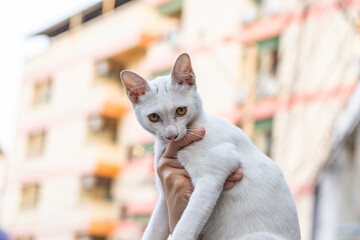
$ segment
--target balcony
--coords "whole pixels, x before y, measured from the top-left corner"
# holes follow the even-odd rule
[[[118,71],[110,72],[110,70],[106,70],[106,72],[99,76],[99,75],[95,76],[95,83],[91,91],[90,96],[99,95],[98,106],[101,108],[97,110],[103,115],[109,117],[115,118],[119,118],[127,112],[131,107],[130,103],[127,98],[124,90],[120,81],[119,76],[121,70],[119,69]]]
[[[89,221],[90,225],[90,227],[97,224],[94,223],[107,222],[115,222],[120,219],[121,213],[121,207],[116,203],[108,201],[102,200],[92,200],[87,202],[80,205],[77,211],[79,211],[78,214],[84,216],[88,216],[86,217]]]
[[[86,151],[91,152],[92,157],[93,161],[93,170],[92,172],[98,175],[108,177],[114,177],[121,172],[126,160],[126,151],[125,147],[123,147],[98,139],[93,141],[86,146]]]

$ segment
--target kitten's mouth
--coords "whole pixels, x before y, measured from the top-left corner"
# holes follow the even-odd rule
[[[165,137],[166,141],[169,142],[174,142],[179,140],[180,139],[178,135],[176,138],[168,139],[170,138]]]
[[[185,136],[185,134],[178,134],[175,136],[169,137],[163,136],[162,139],[166,142],[168,143],[177,141],[179,140]]]

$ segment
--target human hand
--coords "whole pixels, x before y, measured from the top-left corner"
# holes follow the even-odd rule
[[[167,204],[169,219],[169,228],[171,233],[172,233],[184,210],[194,189],[189,175],[187,172],[177,159],[176,156],[179,150],[195,141],[201,140],[205,133],[205,128],[192,129],[181,139],[175,142],[170,142],[167,147],[164,153],[161,157],[157,168],[157,172],[160,178],[163,188]],[[243,176],[243,172],[240,170],[236,170],[233,174],[229,176],[224,185],[224,190],[229,190],[234,186],[236,182],[241,180]]]

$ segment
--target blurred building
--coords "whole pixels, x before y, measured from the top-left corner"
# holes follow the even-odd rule
[[[5,158],[4,153],[0,145],[0,179],[5,179],[5,171],[6,167],[5,166]],[[0,193],[1,195],[0,194],[1,197],[4,192],[4,181],[0,181]],[[1,199],[0,201],[0,212],[2,211],[1,206],[2,208]],[[1,223],[1,219],[0,217],[0,221]],[[1,230],[1,226],[0,228]]]
[[[160,37],[163,32],[177,25],[179,20],[160,15],[155,8],[141,1],[113,1],[109,0],[94,5],[33,36],[44,35],[50,37],[50,44],[45,52],[26,61],[22,92],[19,106],[20,111],[15,150],[11,157],[11,163],[2,212],[2,224],[14,239],[139,239],[157,199],[156,191],[153,185],[152,151],[151,138],[143,133],[131,113],[129,102],[124,94],[118,73],[123,69],[138,69],[140,60],[144,58],[150,43]]]
[[[124,69],[136,71],[148,79],[169,73],[176,58],[181,52],[188,52],[191,56],[199,90],[207,111],[221,116],[244,130],[253,140],[257,146],[281,166],[296,201],[301,225],[302,239],[360,239],[359,151],[360,147],[359,122],[359,92],[356,88],[359,78],[359,35],[356,18],[360,4],[356,1],[244,0],[209,1],[169,0],[136,0],[132,1],[104,0],[35,35],[47,35],[51,41],[47,51],[26,61],[16,146],[10,162],[1,215],[2,224],[15,239],[139,239],[156,202],[157,194],[154,185],[152,161],[152,139],[137,123],[119,80],[119,72]]]

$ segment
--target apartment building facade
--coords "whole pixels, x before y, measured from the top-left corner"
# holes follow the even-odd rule
[[[119,72],[124,69],[136,71],[148,79],[169,73],[176,58],[182,51],[190,54],[197,78],[198,90],[203,99],[205,110],[222,117],[243,129],[259,148],[280,165],[293,193],[298,209],[303,239],[325,239],[327,230],[316,225],[325,218],[319,211],[319,201],[325,206],[327,202],[317,194],[321,184],[321,174],[335,146],[331,137],[338,117],[353,93],[358,81],[357,68],[358,49],[357,34],[342,17],[343,11],[357,7],[356,3],[346,1],[342,4],[331,1],[309,1],[306,5],[301,1],[237,1],[139,0],[129,1],[105,0],[37,34],[48,36],[52,40],[45,53],[26,61],[15,152],[12,156],[8,178],[5,183],[8,187],[3,202],[2,224],[14,239],[139,239],[157,200],[152,163],[152,139],[137,123],[119,79]],[[349,236],[342,229],[343,225],[333,213],[331,236]],[[338,32],[326,28],[329,21]],[[355,217],[351,217],[352,224],[359,224]],[[326,36],[316,38],[318,32]],[[333,49],[340,53],[330,55]]]
[[[51,39],[48,49],[40,55],[26,61],[20,104],[20,111],[15,150],[12,156],[2,214],[2,224],[14,239],[103,239],[107,238],[138,239],[146,223],[148,217],[156,201],[157,196],[150,177],[153,173],[150,163],[151,159],[143,153],[142,142],[138,142],[137,126],[133,119],[128,119],[130,107],[123,90],[118,73],[125,68],[136,69],[150,42],[158,38],[162,32],[176,24],[173,19],[160,15],[150,6],[140,1],[104,1],[80,12],[38,34],[45,35]],[[125,195],[121,195],[122,177],[128,174],[136,176]],[[138,209],[138,204],[149,204],[148,209]],[[145,189],[136,189],[137,183]],[[137,157],[134,161],[128,160]]]

